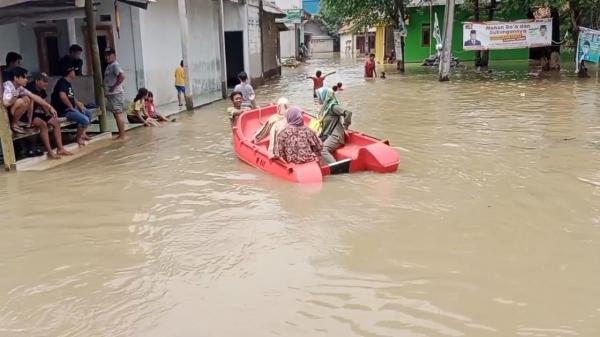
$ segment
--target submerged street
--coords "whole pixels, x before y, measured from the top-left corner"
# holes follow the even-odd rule
[[[230,125],[225,111],[231,102],[222,101],[179,116],[176,123],[135,130],[127,144],[116,143],[93,154],[45,172],[22,172],[0,175],[0,337],[132,336],[156,337],[215,336],[437,336],[595,336],[600,330],[600,98],[596,79],[577,80],[570,70],[533,78],[524,62],[492,64],[493,73],[458,72],[449,84],[437,82],[437,73],[412,64],[403,76],[388,68],[388,79],[364,80],[362,62],[337,57],[316,58],[257,89],[257,100],[262,106],[285,96],[294,104],[315,112],[311,81],[304,78],[317,70],[338,72],[326,80],[326,86],[342,81],[345,89],[337,97],[354,113],[352,128],[388,140],[401,156],[400,170],[393,174],[363,173],[328,177],[320,188],[300,186],[273,177],[240,162],[232,151]]]

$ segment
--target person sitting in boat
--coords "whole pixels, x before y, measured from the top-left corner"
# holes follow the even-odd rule
[[[304,118],[301,110],[297,107],[292,107],[287,110],[286,115],[287,125],[285,129],[281,131],[277,137],[277,143],[276,152],[277,156],[288,163],[301,164],[313,161],[318,160],[323,149],[323,145],[321,141],[314,131],[308,127],[304,126]]]
[[[242,106],[243,98],[243,94],[239,91],[233,91],[230,96],[233,106],[227,109],[232,127],[234,126],[237,119],[241,113],[245,111],[251,109],[248,107],[244,107]]]
[[[351,124],[352,112],[340,106],[339,102],[336,97],[335,93],[331,88],[323,87],[316,92],[319,99],[319,103],[322,104],[319,116],[322,120],[322,128],[319,137],[323,142],[323,149],[321,155],[324,162],[328,164],[336,163],[336,159],[333,155],[334,151],[345,144],[345,132]]]
[[[253,142],[257,143],[268,137],[270,137],[268,148],[268,152],[271,159],[275,155],[274,151],[277,141],[277,137],[278,133],[286,127],[287,123],[285,116],[285,114],[289,107],[289,102],[287,98],[280,98],[277,103],[277,113],[271,116],[262,127],[258,130],[254,136]]]

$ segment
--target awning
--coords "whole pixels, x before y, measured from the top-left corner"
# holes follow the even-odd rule
[[[288,31],[290,30],[287,26],[286,24],[282,23],[276,23],[276,26],[280,32],[283,31]]]
[[[149,2],[150,3],[156,2],[156,0],[117,0],[117,1],[136,7],[146,10],[148,6]]]
[[[263,11],[270,14],[274,15],[275,17],[282,18],[286,17],[287,14],[274,3],[269,1],[264,0],[266,1],[263,1]]]

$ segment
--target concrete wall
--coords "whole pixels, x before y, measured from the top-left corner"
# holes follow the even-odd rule
[[[313,36],[311,39],[309,47],[312,53],[328,53],[333,52],[334,48],[334,39],[328,36]]]
[[[347,56],[351,56],[354,55],[355,51],[355,42],[354,35],[349,33],[345,33],[340,35],[340,51],[341,55]]]
[[[0,41],[0,63],[4,65],[5,63],[5,57],[8,52],[13,51],[20,52],[20,41],[18,35],[18,24],[10,24],[8,25],[0,25],[0,35],[2,38]]]
[[[263,18],[263,25],[262,29],[263,39],[263,65],[264,67],[263,72],[265,78],[281,74],[281,69],[279,55],[280,54],[278,42],[279,38],[279,30],[276,24],[274,15],[264,13]]]
[[[317,36],[328,36],[328,33],[325,27],[321,24],[317,22],[313,21],[309,21],[304,24],[304,30],[305,34],[309,34]]]
[[[190,54],[188,58],[188,72],[194,95],[210,95],[220,99],[221,82],[220,71],[221,71],[218,26],[218,7],[216,2],[210,1],[189,1],[187,8],[189,31],[189,50]]]
[[[244,11],[244,6],[237,4],[228,2],[224,2],[224,31],[243,31],[245,28],[244,21],[245,15]]]
[[[174,86],[174,74],[175,70],[182,58],[182,47],[177,0],[161,0],[161,1],[151,4],[146,11],[140,10],[140,19],[141,47],[143,51],[143,70],[145,81],[145,85],[149,90],[153,91],[157,104],[162,104],[178,100]]]
[[[254,6],[248,5],[248,18],[247,22],[248,36],[248,50],[249,68],[247,65],[247,70],[249,71],[249,75],[251,79],[259,84],[263,82],[262,55],[261,51],[262,47],[261,38],[260,20],[259,13],[259,8]]]

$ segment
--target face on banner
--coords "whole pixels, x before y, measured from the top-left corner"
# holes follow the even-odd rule
[[[593,30],[581,28],[578,44],[578,58],[579,62],[583,61],[587,61],[596,63],[600,63],[600,31]]]
[[[540,47],[552,45],[552,19],[550,19],[516,21],[512,22],[477,22],[479,23],[467,22],[463,24],[463,44],[464,50],[514,49]]]

